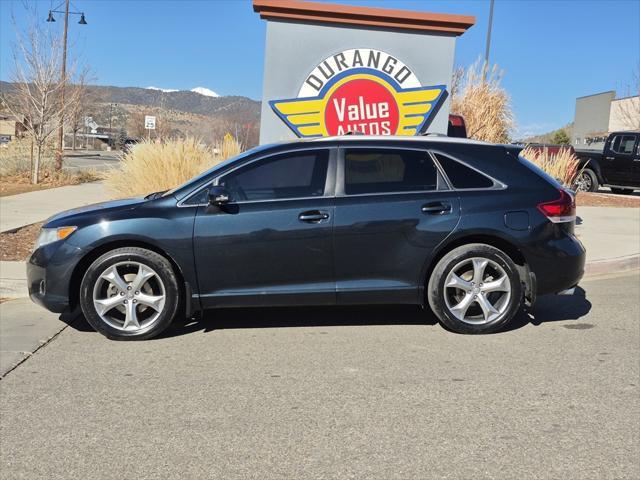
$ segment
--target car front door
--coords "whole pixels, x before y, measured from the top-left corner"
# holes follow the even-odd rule
[[[345,146],[339,153],[334,226],[334,247],[337,300],[339,304],[360,303],[416,303],[423,284],[423,267],[436,246],[454,229],[460,216],[457,192],[449,191],[442,176],[426,150]]]
[[[333,271],[332,233],[334,218],[333,194],[335,175],[335,150],[327,149],[299,150],[259,159],[222,174],[213,184],[226,188],[230,197],[229,203],[222,207],[199,205],[194,226],[194,255],[198,278],[200,296],[203,307],[314,304],[335,304],[335,285]]]
[[[634,184],[633,178],[634,172],[633,160],[635,149],[636,139],[636,135],[632,134],[618,134],[605,145],[603,156],[603,162],[601,166],[603,175],[607,183],[621,186]]]

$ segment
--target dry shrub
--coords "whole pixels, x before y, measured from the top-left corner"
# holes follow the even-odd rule
[[[487,70],[486,79],[482,78],[484,63],[478,60],[470,66],[466,71],[459,69],[455,72],[452,87],[451,113],[464,116],[468,137],[483,141],[499,143],[507,143],[514,124],[509,95],[501,85],[502,73],[496,65]]]
[[[127,197],[143,195],[151,192],[168,190],[184,182],[232,156],[236,155],[242,151],[241,145],[234,139],[227,138],[215,149],[202,144],[197,138],[186,138],[166,141],[161,143],[144,141],[136,145],[122,157],[119,168],[110,170],[106,175],[106,185],[115,197]]]
[[[10,142],[0,147],[0,178],[4,179],[8,177],[21,176],[26,173],[30,176],[32,168],[32,139],[27,136],[23,138],[17,138]],[[40,168],[42,173],[53,171],[55,162],[55,145],[53,141],[49,141],[45,145],[43,149]],[[34,159],[36,154],[36,146],[33,144],[33,153]]]
[[[547,148],[537,148],[527,147],[522,151],[520,155],[536,165],[565,186],[571,188],[573,180],[578,172],[579,164],[579,160],[573,152],[569,149],[560,149],[557,154],[550,154]]]

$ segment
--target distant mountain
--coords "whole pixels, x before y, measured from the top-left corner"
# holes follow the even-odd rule
[[[220,95],[216,93],[216,92],[205,87],[196,87],[188,91],[211,97],[219,97]],[[175,89],[166,89],[153,86],[150,86],[146,89],[159,91],[165,93],[177,92],[181,90]]]
[[[552,144],[555,135],[562,130],[564,130],[570,138],[572,135],[573,127],[573,123],[570,123],[565,126],[559,129],[554,130],[546,133],[530,136],[519,140],[519,143],[531,143]]]
[[[108,103],[119,103],[135,105],[145,105],[154,106],[207,116],[230,115],[241,115],[253,120],[259,119],[260,111],[260,102],[241,96],[219,96],[213,91],[199,87],[197,91],[165,91],[146,88],[132,87],[121,87],[92,85],[87,87],[88,96],[95,102]]]
[[[129,126],[135,114],[148,114],[159,115],[161,122],[163,117],[171,123],[171,133],[178,135],[195,135],[204,139],[213,141],[226,131],[235,134],[249,146],[256,144],[259,128],[261,103],[243,96],[219,96],[216,92],[204,87],[197,87],[190,91],[180,91],[155,87],[142,88],[138,87],[124,87],[88,85],[87,92],[88,113],[101,125],[108,124],[110,118],[112,124],[124,126],[128,130],[134,130]],[[4,92],[12,89],[12,83],[0,81],[0,92]]]
[[[215,92],[214,91],[204,87],[196,87],[190,90],[193,92],[198,93],[205,96],[214,97],[219,97],[220,95]]]

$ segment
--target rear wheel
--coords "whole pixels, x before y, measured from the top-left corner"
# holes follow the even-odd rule
[[[458,333],[488,333],[493,332],[505,326],[519,310],[522,301],[523,291],[519,275],[512,259],[499,249],[485,244],[469,244],[457,248],[446,254],[437,264],[430,278],[428,286],[428,300],[432,310],[444,326]]]
[[[583,191],[588,192],[593,192],[598,190],[599,184],[597,176],[593,170],[585,168],[578,173],[572,183],[572,189],[577,192]]]
[[[152,251],[135,247],[118,248],[106,253],[93,262],[87,271],[81,283],[80,294],[80,304],[86,319],[96,330],[109,338],[117,340],[140,340],[154,337],[167,328],[176,315],[180,298],[180,291],[175,273],[167,259]]]
[[[612,193],[619,194],[628,195],[633,193],[635,191],[632,189],[619,188],[611,187],[611,189]]]

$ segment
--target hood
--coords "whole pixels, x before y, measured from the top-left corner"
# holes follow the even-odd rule
[[[63,226],[63,224],[67,224],[69,220],[77,218],[79,215],[97,213],[107,213],[116,210],[121,210],[134,209],[147,201],[142,197],[133,198],[109,201],[88,205],[64,211],[57,214],[51,217],[45,221],[44,226],[49,227]]]

